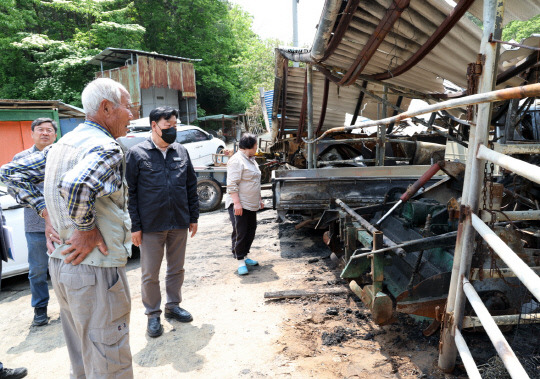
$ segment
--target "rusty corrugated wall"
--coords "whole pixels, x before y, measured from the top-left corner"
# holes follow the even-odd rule
[[[196,97],[195,71],[193,65],[194,64],[182,62],[182,78],[184,91],[183,92],[183,97]]]
[[[166,88],[174,89],[182,92],[182,97],[196,97],[195,71],[192,63],[169,61],[150,57],[138,56],[140,89],[147,89],[151,87]]]
[[[183,91],[182,78],[182,63],[180,62],[169,61],[167,64],[167,68],[169,88],[174,89],[179,91]]]
[[[96,72],[95,77],[107,77],[122,83],[129,91],[133,105],[132,112],[135,118],[140,118],[141,90],[153,87],[162,88],[168,88],[180,91],[183,98],[196,98],[195,72],[193,64],[185,62],[169,61],[162,59],[138,55],[137,58],[137,64],[132,64],[118,68]]]
[[[95,78],[105,77],[110,78],[121,83],[129,92],[131,99],[132,107],[131,109],[134,119],[140,118],[140,90],[137,72],[137,65],[128,65],[123,67],[96,72]]]

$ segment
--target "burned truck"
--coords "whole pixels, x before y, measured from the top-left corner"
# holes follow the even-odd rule
[[[501,332],[514,324],[540,323],[540,250],[539,157],[538,98],[540,94],[538,49],[540,34],[518,42],[501,40],[503,27],[521,14],[539,15],[540,5],[536,2],[461,1],[456,4],[434,0],[419,2],[373,2],[326,0],[311,49],[277,48],[273,108],[273,151],[294,169],[273,172],[274,206],[282,218],[286,212],[302,213],[308,219],[303,224],[325,230],[324,240],[343,266],[342,275],[381,325],[392,321],[396,311],[433,320],[424,333],[431,334],[441,329],[439,368],[451,372],[458,352],[469,374],[479,373],[461,330],[480,327],[487,333],[508,372],[514,377],[528,376]]]

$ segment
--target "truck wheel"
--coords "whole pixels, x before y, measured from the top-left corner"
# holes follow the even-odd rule
[[[202,212],[207,212],[212,211],[220,207],[222,201],[223,195],[220,184],[213,179],[207,177],[203,177],[198,179],[197,186],[197,192],[199,199],[199,207]]]

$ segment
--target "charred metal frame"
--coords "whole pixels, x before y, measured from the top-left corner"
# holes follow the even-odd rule
[[[475,235],[476,230],[536,298],[540,297],[540,277],[491,230],[477,215],[479,207],[481,187],[484,175],[483,169],[485,161],[493,162],[504,168],[540,184],[540,168],[497,152],[487,148],[491,115],[491,106],[487,103],[478,105],[476,120],[476,130],[470,133],[469,152],[465,174],[465,181],[463,189],[461,215],[455,249],[451,280],[446,309],[443,318],[443,328],[441,335],[439,366],[444,372],[453,370],[457,352],[463,357],[467,373],[478,378],[479,373],[460,331],[463,326],[463,319],[465,303],[468,299],[505,366],[512,378],[527,378],[528,376],[469,280]],[[505,0],[484,0],[484,32],[480,49],[485,58],[479,92],[486,93],[494,88],[498,56],[498,45],[489,41],[501,37]]]
[[[329,91],[329,79],[325,77],[324,85],[323,100],[322,99],[321,113],[316,131],[315,130],[315,134],[317,137],[320,133],[325,120],[327,108]]]

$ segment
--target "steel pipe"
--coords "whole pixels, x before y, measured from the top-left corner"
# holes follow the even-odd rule
[[[483,269],[475,268],[471,270],[469,279],[470,281],[490,279],[493,278],[497,278],[516,277],[516,275],[511,269],[507,268],[500,268],[496,270],[488,269]],[[535,273],[540,274],[540,267],[530,267]]]
[[[312,65],[308,64],[306,68],[306,80],[307,84],[306,88],[307,94],[307,129],[308,139],[312,139],[314,137],[313,114],[313,84]],[[314,163],[314,145],[310,143],[307,147],[307,161],[308,169],[315,168]]]
[[[352,139],[343,139],[325,140],[320,142],[326,142],[330,141],[338,143],[361,143],[367,141],[371,142],[375,142],[379,139],[376,137],[358,137],[360,138]],[[417,141],[408,140],[396,139],[388,139],[385,141],[390,142],[398,143],[411,144],[417,144]]]
[[[518,314],[510,315],[492,316],[494,322],[498,325],[507,325],[530,324],[536,324],[540,322],[540,313],[531,313],[529,314]],[[478,317],[470,316],[466,316],[463,320],[462,328],[475,328],[482,327],[482,323]]]
[[[493,150],[499,153],[504,154],[540,154],[540,144],[504,144],[494,143]]]
[[[456,330],[455,340],[456,346],[460,355],[468,376],[471,379],[481,379],[481,375],[474,360],[466,342],[463,337],[459,330]]]
[[[474,228],[484,239],[489,245],[507,265],[536,298],[540,300],[540,278],[517,254],[513,252],[511,248],[486,225],[479,217],[472,213],[472,224]]]
[[[521,379],[529,377],[506,340],[504,336],[496,324],[491,315],[472,285],[466,278],[463,278],[463,289],[470,303],[478,317],[481,321],[482,325],[509,373],[512,378],[517,378]]]
[[[445,315],[447,321],[444,325],[441,335],[441,346],[438,363],[439,367],[446,372],[450,371],[454,368],[457,351],[453,336],[461,323],[465,306],[465,296],[462,286],[462,278],[466,278],[470,271],[473,253],[470,247],[474,245],[475,234],[471,222],[471,213],[477,212],[479,204],[480,189],[484,176],[483,170],[484,164],[476,158],[476,147],[488,142],[491,117],[491,103],[483,104],[477,106],[477,112],[471,126],[468,148],[467,164],[462,195],[462,203],[467,211],[467,215],[463,218],[461,234],[459,230],[458,232],[451,279]],[[495,76],[498,65],[499,45],[489,43],[489,39],[493,37],[498,38],[502,33],[502,23],[504,16],[505,0],[484,0],[483,7],[483,18],[484,24],[479,57],[485,58],[478,90],[479,94],[468,97],[485,96],[497,93],[494,90]]]
[[[483,145],[478,148],[477,158],[487,160],[534,182],[540,184],[540,167],[506,155],[494,151]]]
[[[314,60],[318,60],[322,58],[328,41],[332,35],[332,31],[336,22],[342,2],[341,0],[327,0],[324,4],[320,21],[312,44],[311,55]]]
[[[457,108],[462,106],[486,103],[517,98],[533,97],[540,96],[540,82],[535,84],[492,91],[450,100],[425,106],[425,107],[412,111],[407,111],[395,116],[379,120],[374,120],[366,121],[354,126],[346,126],[329,129],[323,133],[320,137],[315,140],[303,140],[307,143],[312,143],[325,137],[326,135],[338,132],[347,132],[356,129],[372,126],[376,126],[389,124],[393,122],[399,122],[406,119],[425,114],[444,110]]]
[[[526,211],[495,211],[495,221],[511,221],[534,220],[540,220],[540,210],[528,210]],[[488,211],[481,211],[481,217],[482,221],[487,222],[491,221],[491,213]]]

